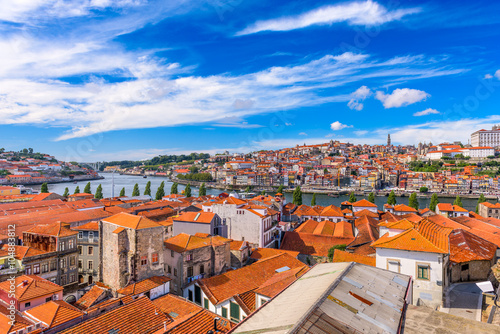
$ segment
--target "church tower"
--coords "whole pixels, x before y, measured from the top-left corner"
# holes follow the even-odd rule
[[[387,141],[387,146],[391,146],[391,139],[390,134],[388,134]]]

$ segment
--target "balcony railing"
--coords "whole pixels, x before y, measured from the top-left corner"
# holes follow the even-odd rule
[[[190,283],[199,279],[200,279],[204,278],[204,274],[198,274],[200,275],[192,276],[187,278],[187,282]]]

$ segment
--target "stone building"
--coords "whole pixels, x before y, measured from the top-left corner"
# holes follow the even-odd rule
[[[171,291],[176,294],[182,295],[184,289],[197,279],[208,277],[219,274],[226,271],[230,267],[231,263],[230,240],[219,236],[213,236],[199,233],[192,235],[182,233],[164,241],[166,249],[165,256],[165,260],[167,275],[172,279],[171,284]]]
[[[478,209],[478,214],[485,218],[488,217],[493,218],[500,219],[500,203],[497,203],[493,204],[488,202],[484,202],[479,204]]]
[[[99,252],[100,247],[99,244],[100,239],[99,236],[99,227],[97,222],[91,222],[89,223],[72,228],[73,230],[78,232],[77,241],[77,246],[79,255],[78,262],[78,281],[80,285],[89,285],[100,280],[100,268],[101,266]]]
[[[69,224],[58,222],[52,224],[42,225],[38,225],[23,233],[23,244],[27,247],[32,247],[48,253],[52,253],[56,260],[48,260],[42,263],[41,271],[47,270],[47,265],[49,272],[56,271],[57,275],[49,280],[59,285],[64,288],[64,295],[75,292],[78,288],[77,273],[77,267],[78,251],[76,244],[77,232],[70,229]],[[35,268],[32,267],[33,273],[35,273]],[[28,273],[28,271],[25,267],[25,272]]]
[[[150,277],[164,275],[164,248],[163,244],[165,237],[165,228],[161,225],[147,218],[126,213],[120,213],[104,219],[99,222],[99,227],[100,247],[99,251],[100,257],[102,282],[110,287],[114,290],[120,289],[134,282],[137,282]]]
[[[14,247],[14,256],[16,272],[13,272],[6,268],[4,274],[0,270],[0,281],[7,280],[12,275],[18,276],[23,274],[30,275],[36,275],[55,283],[58,277],[57,264],[57,253],[44,251],[31,247],[15,245],[16,246],[3,245],[2,250],[8,254],[8,249]]]

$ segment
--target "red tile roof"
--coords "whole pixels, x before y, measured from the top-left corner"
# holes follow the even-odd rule
[[[481,261],[483,260],[490,261],[495,258],[497,247],[496,245],[481,238],[469,232],[460,229],[453,231],[450,235],[450,261],[456,263],[460,263],[472,261]]]
[[[419,233],[416,229],[411,229],[396,235],[389,237],[388,232],[375,242],[371,244],[372,247],[377,248],[384,248],[402,250],[422,252],[439,253],[448,254],[448,249],[445,250],[438,247]]]
[[[78,318],[83,319],[84,312],[64,301],[60,300],[55,300],[37,306],[31,309],[24,312],[26,314],[44,323],[47,328],[52,328],[63,324],[74,319]]]
[[[156,227],[160,227],[161,225],[145,217],[133,215],[128,213],[119,213],[113,216],[103,219],[103,221],[117,225],[122,227],[134,229],[142,229]]]
[[[112,332],[117,333],[138,333],[145,334],[154,333],[163,328],[165,324],[170,324],[173,320],[166,315],[154,304],[145,296],[135,300],[130,303],[113,310],[107,312],[95,318],[86,321],[63,331],[61,333],[73,334],[106,333]]]
[[[63,290],[63,287],[60,286],[45,279],[35,275],[24,275],[16,277],[15,282],[16,287],[15,290],[15,299],[21,302],[44,296],[51,296]],[[0,289],[10,294],[10,281],[0,282]]]
[[[294,231],[292,232],[286,232],[282,242],[281,249],[295,251],[297,251],[301,254],[326,257],[328,256],[328,250],[335,245],[347,245],[354,241],[354,237],[346,238],[336,237],[332,236],[316,235],[308,233],[299,233]]]
[[[332,262],[354,262],[376,267],[376,257],[374,256],[368,256],[356,254],[351,253],[340,250],[335,250]]]
[[[117,290],[117,294],[118,293],[125,296],[131,295],[135,295],[143,293],[149,291],[162,285],[171,280],[171,278],[164,276],[153,276],[136,283],[133,283],[121,289]]]
[[[204,247],[211,246],[220,246],[227,243],[231,243],[231,240],[217,235],[213,236],[199,234],[191,235],[185,233],[181,233],[176,236],[166,239],[164,243],[166,248],[174,251],[180,253],[191,250]]]

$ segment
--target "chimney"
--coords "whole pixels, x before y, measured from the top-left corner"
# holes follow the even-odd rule
[[[215,317],[214,320],[214,333],[217,332],[217,323],[220,319],[219,317]]]

